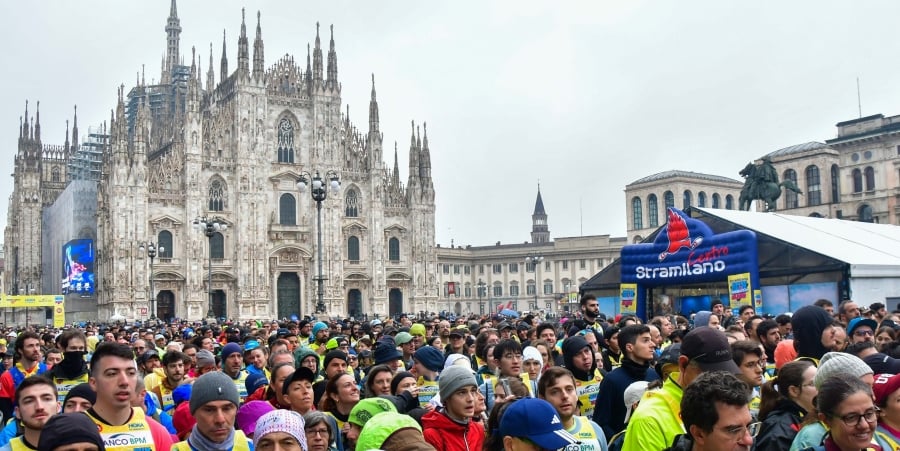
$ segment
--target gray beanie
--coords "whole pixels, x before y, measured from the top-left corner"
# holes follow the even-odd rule
[[[867,374],[874,374],[874,371],[864,361],[852,354],[841,352],[827,352],[820,360],[814,381],[815,388],[820,389],[825,380],[834,377],[844,377],[859,378]]]
[[[197,368],[203,368],[209,366],[216,366],[215,357],[211,351],[203,349],[197,352]]]
[[[190,414],[194,415],[195,411],[204,405],[210,402],[223,400],[233,402],[237,408],[242,403],[234,381],[227,375],[221,372],[214,371],[205,374],[196,379],[193,385],[189,402]]]
[[[454,365],[446,369],[440,374],[438,382],[439,386],[439,393],[442,400],[446,400],[450,398],[453,393],[462,388],[468,386],[473,386],[477,387],[477,382],[471,369],[466,367]]]

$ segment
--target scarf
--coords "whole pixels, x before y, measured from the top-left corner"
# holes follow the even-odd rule
[[[638,381],[645,380],[647,370],[650,366],[648,362],[642,365],[638,363],[633,361],[624,355],[621,360],[621,368],[634,380]]]
[[[231,451],[234,445],[235,432],[233,427],[228,438],[221,443],[215,443],[208,439],[199,432],[196,424],[195,424],[187,441],[189,445],[192,449],[208,451]]]

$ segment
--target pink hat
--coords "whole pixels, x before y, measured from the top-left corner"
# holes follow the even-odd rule
[[[238,428],[242,430],[248,437],[254,434],[257,424],[257,420],[265,414],[276,409],[268,402],[256,400],[248,402],[239,408],[236,417],[236,421]]]
[[[896,375],[888,374],[878,374],[875,378],[873,386],[873,393],[874,391],[876,405],[883,407],[886,404],[888,396],[900,389],[900,374]]]

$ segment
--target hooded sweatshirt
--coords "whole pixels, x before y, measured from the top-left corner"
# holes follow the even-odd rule
[[[822,345],[822,332],[834,321],[831,317],[823,308],[813,305],[810,305],[799,308],[793,315],[791,321],[794,337],[794,346],[798,353],[798,358],[808,358],[815,359],[816,366],[818,366],[818,360],[827,352],[832,351]]]
[[[485,436],[484,428],[480,423],[469,421],[464,425],[452,419],[443,412],[433,410],[422,417],[423,434],[426,441],[438,451],[482,451]]]
[[[586,371],[576,368],[574,362],[574,356],[583,350],[586,347],[593,349],[581,335],[576,335],[565,340],[562,347],[565,367],[570,370],[575,377],[576,389],[578,399],[579,415],[592,418],[601,382],[603,378],[599,371],[597,371],[597,360],[593,357],[590,369]]]
[[[695,328],[698,327],[708,326],[710,317],[713,314],[709,311],[702,310],[697,312],[694,316],[694,321],[693,323]]]

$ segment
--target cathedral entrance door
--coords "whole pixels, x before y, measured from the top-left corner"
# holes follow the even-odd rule
[[[226,293],[222,290],[216,290],[212,292],[212,309],[213,317],[217,319],[227,318],[227,302]]]
[[[395,317],[399,315],[399,314],[403,312],[403,298],[402,291],[397,288],[392,288],[389,292],[389,317]]]
[[[157,318],[167,322],[175,316],[175,296],[173,292],[168,290],[164,290],[157,293],[156,310],[155,314]]]
[[[277,282],[277,318],[291,318],[292,315],[296,314],[298,318],[302,316],[300,310],[300,281],[297,273],[280,273]]]
[[[359,289],[352,289],[348,291],[347,299],[348,309],[348,316],[355,318],[361,318],[363,313],[362,310],[362,295]]]

